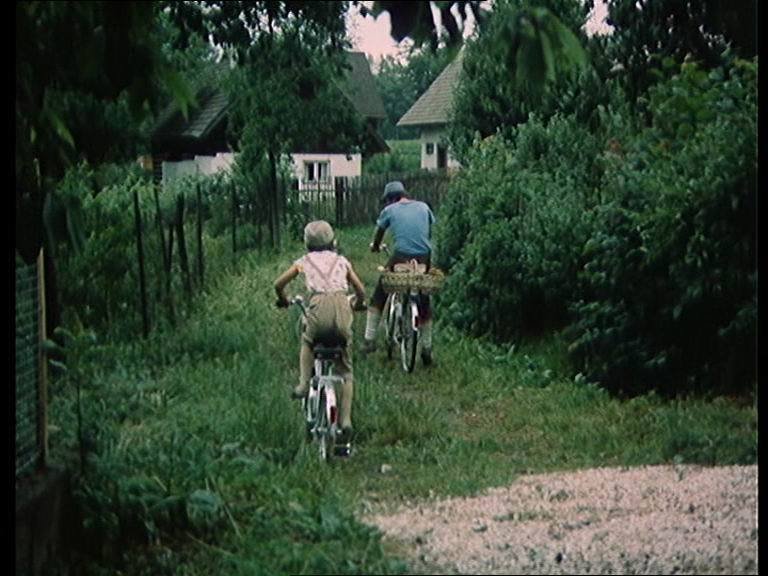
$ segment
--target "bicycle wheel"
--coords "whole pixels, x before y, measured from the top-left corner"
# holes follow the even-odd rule
[[[391,360],[394,353],[394,347],[396,339],[397,321],[395,310],[396,310],[396,294],[390,294],[385,305],[385,322],[386,350],[388,359]]]
[[[317,421],[315,436],[317,442],[320,459],[324,461],[327,460],[331,452],[330,429],[330,424],[328,419],[327,396],[324,387],[320,393]]]
[[[408,373],[413,371],[415,364],[418,339],[418,331],[416,325],[418,315],[418,311],[416,301],[410,300],[405,304],[401,320],[401,352],[403,369]]]

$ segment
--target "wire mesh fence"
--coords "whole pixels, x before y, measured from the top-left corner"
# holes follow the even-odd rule
[[[40,287],[40,264],[25,265],[17,263],[15,278],[15,325],[16,329],[15,344],[15,472],[17,480],[32,472],[43,457],[43,443],[41,442],[43,409],[41,394],[41,376],[43,369],[41,365],[40,338],[42,327],[42,308],[43,304]]]

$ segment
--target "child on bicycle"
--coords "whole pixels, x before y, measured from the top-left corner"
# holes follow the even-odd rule
[[[343,378],[339,416],[343,436],[348,439],[351,435],[351,411],[353,392],[353,374],[351,354],[353,313],[347,293],[350,283],[355,291],[355,310],[365,310],[365,291],[362,283],[348,260],[336,252],[333,227],[326,221],[320,220],[308,223],[304,230],[304,242],[308,252],[296,261],[275,280],[274,287],[278,298],[277,307],[287,307],[289,302],[285,294],[285,286],[298,275],[303,273],[307,289],[310,293],[306,314],[302,326],[299,385],[293,389],[292,397],[298,399],[306,397],[313,368],[313,357],[312,348],[315,344],[338,345],[342,347],[341,359],[336,362],[337,373]]]

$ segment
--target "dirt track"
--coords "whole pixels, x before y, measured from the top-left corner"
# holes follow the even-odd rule
[[[418,573],[459,574],[758,574],[757,465],[727,467],[667,466],[621,469],[594,469],[575,472],[522,476],[508,487],[490,490],[476,497],[425,501],[386,512],[370,512],[363,520],[377,526],[411,558]]]

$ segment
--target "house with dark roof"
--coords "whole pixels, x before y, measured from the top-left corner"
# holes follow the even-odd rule
[[[446,139],[448,125],[450,121],[455,95],[459,84],[462,65],[463,51],[459,51],[456,57],[447,66],[397,123],[397,126],[414,126],[420,128],[421,156],[421,168],[430,170],[460,168],[459,163],[452,157]]]
[[[229,99],[217,80],[225,70],[214,67],[204,78],[198,79],[194,87],[197,103],[184,118],[177,104],[171,103],[159,116],[151,135],[152,164],[155,180],[164,183],[189,174],[211,174],[231,167],[237,152],[235,143],[227,141],[227,130]],[[365,54],[361,52],[348,52],[349,71],[337,87],[363,119],[368,153],[388,152],[389,148],[377,131],[379,124],[387,115],[378,92]],[[297,150],[292,156],[295,177],[300,189],[333,187],[334,178],[360,176],[362,172],[362,155],[358,153],[331,153],[315,150]]]

